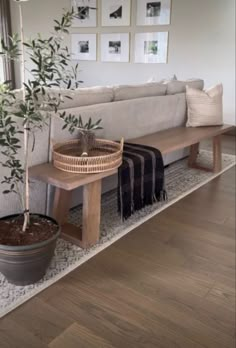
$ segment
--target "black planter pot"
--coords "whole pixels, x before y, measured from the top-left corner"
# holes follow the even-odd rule
[[[43,215],[37,214],[33,214],[40,217],[51,221],[58,226],[58,230],[56,234],[48,240],[30,245],[24,246],[10,246],[0,245],[0,272],[5,276],[9,283],[23,286],[35,283],[40,280],[44,276],[54,254],[55,249],[57,240],[60,234],[60,228],[57,222],[53,219],[49,217]],[[12,215],[0,219],[1,220],[8,220],[12,218],[19,216],[17,215]]]

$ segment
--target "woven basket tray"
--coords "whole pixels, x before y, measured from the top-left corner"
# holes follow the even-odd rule
[[[119,167],[122,163],[122,157],[124,140],[122,139],[120,144],[109,140],[100,139],[96,139],[95,144],[89,152],[89,157],[81,157],[82,151],[80,140],[74,140],[62,143],[55,144],[53,147],[53,163],[54,167],[67,172],[88,174],[91,173],[97,173],[111,170]]]

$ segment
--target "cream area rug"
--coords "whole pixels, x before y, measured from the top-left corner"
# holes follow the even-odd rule
[[[0,317],[2,317],[63,277],[125,235],[152,217],[213,179],[222,173],[235,165],[235,156],[223,154],[223,169],[221,173],[215,174],[194,169],[187,168],[187,159],[181,160],[167,167],[165,171],[166,187],[168,194],[168,201],[158,203],[147,207],[136,213],[126,221],[122,223],[117,213],[117,200],[116,191],[109,192],[102,197],[101,237],[99,243],[90,249],[84,250],[61,239],[58,241],[55,255],[49,268],[44,278],[36,284],[23,287],[10,285],[0,272]],[[212,161],[212,153],[207,151],[200,151],[199,160],[202,164],[211,166]],[[80,224],[81,218],[81,206],[71,210],[70,221],[76,224]]]

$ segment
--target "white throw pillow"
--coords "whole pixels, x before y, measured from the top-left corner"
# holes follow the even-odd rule
[[[203,91],[186,86],[186,93],[188,112],[188,116],[187,127],[209,126],[218,125],[223,125],[223,87],[221,83],[207,90]]]

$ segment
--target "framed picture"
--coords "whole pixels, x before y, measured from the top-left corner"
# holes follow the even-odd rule
[[[97,0],[71,0],[72,4],[73,9],[74,8],[76,15],[77,18],[73,20],[72,27],[96,27],[97,25]]]
[[[130,25],[131,15],[131,0],[102,0],[102,26],[128,26]]]
[[[123,33],[119,34],[115,33],[116,34],[101,34],[101,60],[104,62],[129,62],[129,34],[127,33]]]
[[[137,25],[166,25],[170,24],[171,4],[171,0],[161,0],[157,1],[149,0],[137,0],[137,19],[136,21]]]
[[[155,32],[153,33],[137,33],[135,36],[135,63],[167,63],[168,41],[168,32]]]
[[[72,59],[75,60],[81,60],[96,61],[97,57],[97,41],[96,34],[71,34],[71,45]]]

